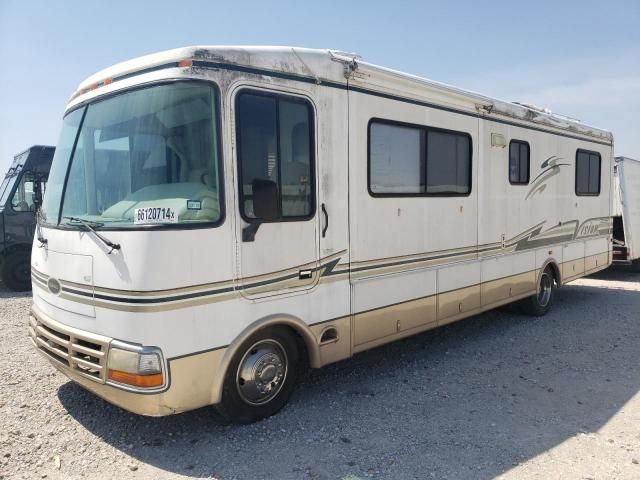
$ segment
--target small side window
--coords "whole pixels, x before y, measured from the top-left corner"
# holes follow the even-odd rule
[[[509,180],[511,184],[518,185],[526,185],[529,183],[530,175],[530,148],[528,143],[520,140],[511,140],[509,147]]]
[[[599,153],[582,150],[578,150],[576,154],[576,160],[575,191],[577,196],[596,196],[600,194],[601,182],[601,158]]]

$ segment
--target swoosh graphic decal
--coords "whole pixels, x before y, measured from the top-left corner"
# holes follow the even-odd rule
[[[540,166],[542,170],[532,181],[533,184],[530,189],[525,198],[526,200],[532,197],[537,193],[541,193],[546,189],[546,185],[545,181],[548,180],[559,173],[561,166],[568,166],[571,164],[565,163],[557,163],[565,158],[553,155],[544,160]]]

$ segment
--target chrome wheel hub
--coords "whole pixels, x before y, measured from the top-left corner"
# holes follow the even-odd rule
[[[237,390],[241,398],[247,403],[253,405],[262,405],[273,399],[279,392],[284,384],[287,373],[287,357],[284,348],[276,340],[261,340],[248,349],[239,364],[236,379]]]
[[[549,302],[551,297],[552,285],[553,281],[548,273],[543,273],[540,279],[540,282],[538,288],[538,301],[541,306],[546,306]]]

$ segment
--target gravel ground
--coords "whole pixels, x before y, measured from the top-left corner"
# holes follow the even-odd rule
[[[407,479],[411,478],[484,479],[556,479],[640,479],[640,273],[610,270],[593,277],[579,280],[558,291],[554,308],[546,317],[535,319],[522,315],[513,307],[503,308],[374,350],[306,375],[286,408],[276,416],[249,426],[223,425],[210,408],[170,417],[148,418],[132,415],[86,392],[60,374],[33,350],[25,333],[30,296],[0,291],[0,478],[131,478],[144,479],[198,477],[224,479]]]

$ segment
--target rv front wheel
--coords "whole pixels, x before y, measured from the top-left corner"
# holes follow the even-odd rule
[[[217,407],[220,414],[228,420],[237,423],[249,423],[273,415],[285,405],[293,389],[298,372],[299,354],[295,338],[287,329],[275,327],[258,332],[245,341],[234,355],[225,376],[221,402]]]
[[[536,316],[543,316],[549,311],[554,297],[555,285],[555,278],[551,267],[547,267],[542,273],[538,279],[537,292],[523,302],[523,306],[526,313]]]

